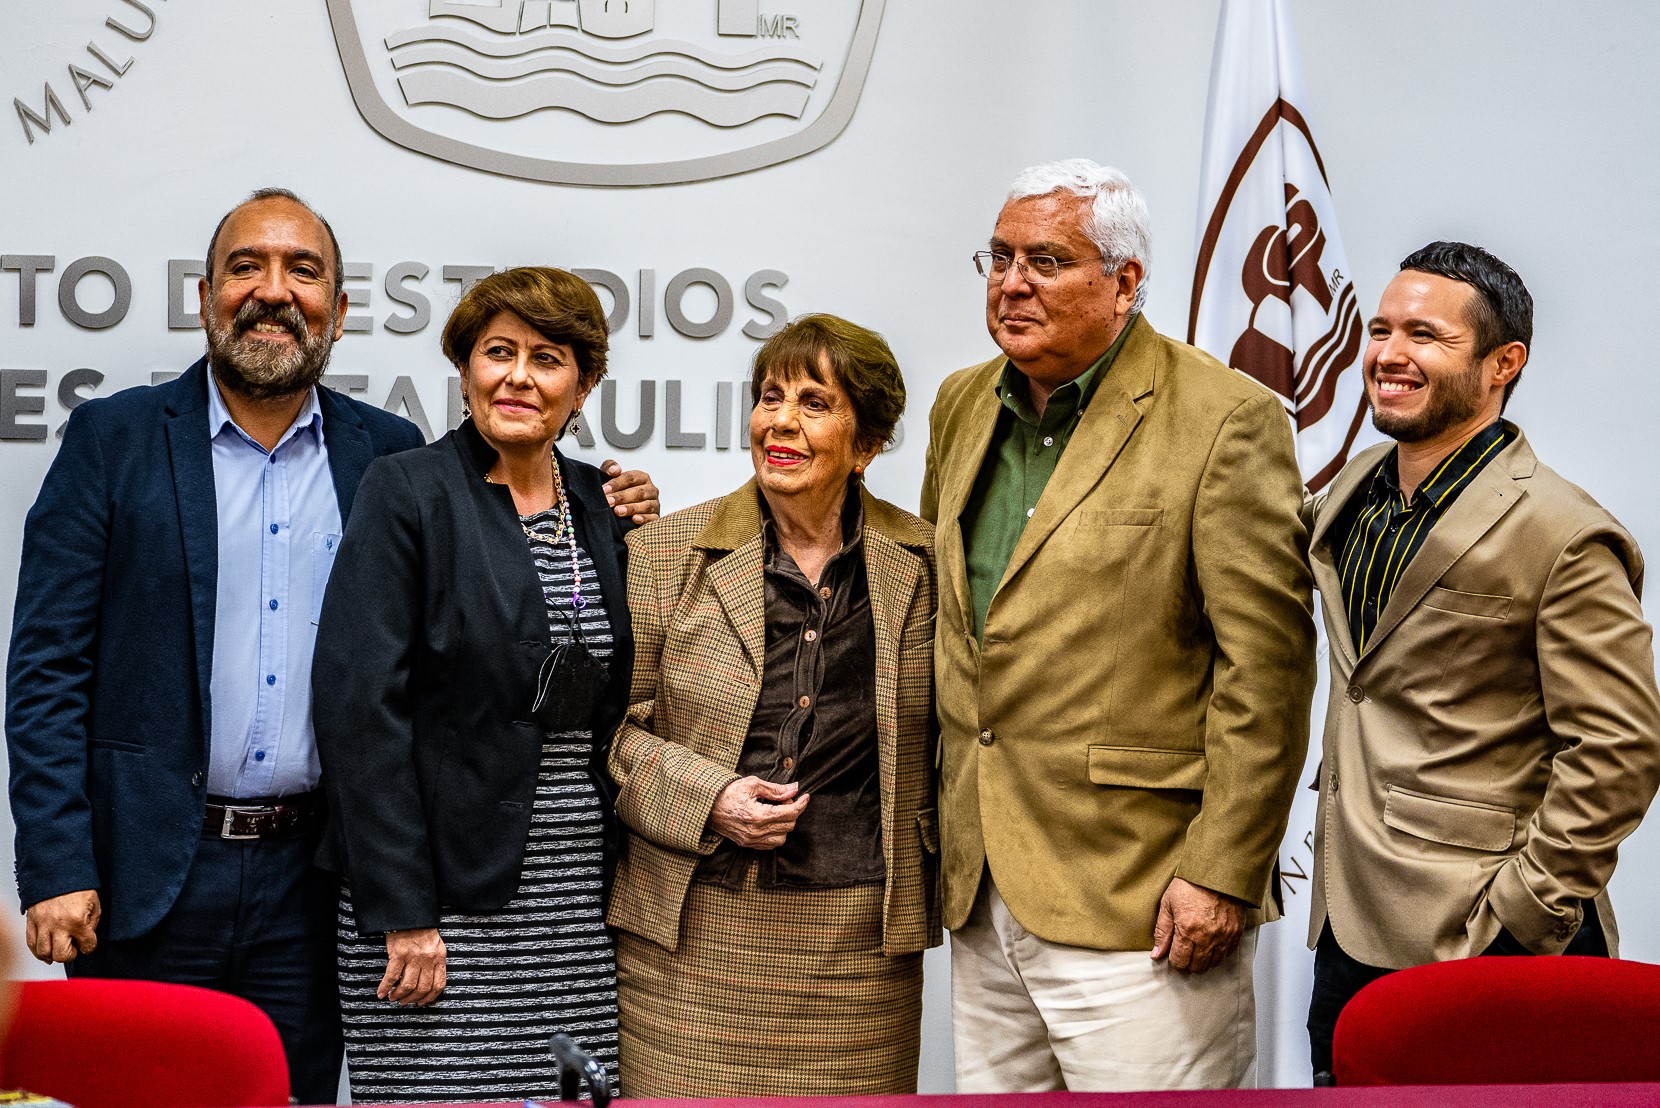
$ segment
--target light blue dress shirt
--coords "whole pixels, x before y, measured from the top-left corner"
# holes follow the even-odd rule
[[[330,471],[317,392],[313,388],[293,423],[270,453],[235,424],[213,379],[208,406],[218,523],[218,575],[211,685],[209,795],[245,798],[293,795],[316,788],[320,772],[311,717],[311,669],[318,614],[342,528],[337,496]]]

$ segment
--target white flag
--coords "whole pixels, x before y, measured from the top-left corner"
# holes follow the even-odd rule
[[[1301,475],[1317,491],[1335,476],[1351,452],[1380,438],[1369,425],[1361,364],[1371,304],[1358,305],[1322,161],[1305,114],[1307,99],[1285,0],[1223,0],[1211,73],[1198,218],[1198,244],[1188,341],[1267,385],[1282,397],[1295,430]],[[1264,1085],[1307,1086],[1309,1050],[1304,1024],[1312,987],[1313,956],[1304,946],[1309,922],[1316,793],[1298,789],[1278,858],[1285,919],[1262,934],[1255,983],[1264,1026],[1259,1031],[1259,1078]],[[1315,696],[1314,742],[1300,780],[1313,779],[1329,676],[1323,663]]]
[[[1303,110],[1307,103],[1286,0],[1223,0],[1210,82],[1200,196],[1197,255],[1187,341],[1267,385],[1282,397],[1295,428],[1301,472],[1311,489],[1319,490],[1339,471],[1362,429],[1366,407],[1361,365],[1365,333],[1321,158]]]

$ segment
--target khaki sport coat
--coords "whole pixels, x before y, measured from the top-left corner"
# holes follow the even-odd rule
[[[1560,953],[1582,922],[1582,901],[1594,898],[1613,953],[1618,939],[1606,892],[1620,842],[1636,827],[1660,783],[1660,696],[1656,690],[1651,635],[1639,603],[1644,562],[1633,538],[1589,496],[1542,464],[1520,432],[1448,507],[1400,578],[1362,654],[1355,656],[1336,564],[1343,538],[1332,522],[1393,446],[1385,443],[1359,454],[1312,504],[1311,559],[1330,641],[1331,691],[1324,733],[1309,940],[1313,947],[1327,919],[1344,951],[1365,964],[1392,969],[1479,954],[1504,927],[1536,953]]]
[[[732,781],[760,692],[766,640],[762,524],[758,488],[753,480],[733,494],[664,517],[629,534],[628,592],[636,643],[631,704],[613,744],[608,767],[619,786],[617,812],[629,832],[608,910],[608,923],[675,951],[686,892],[697,865],[720,841],[706,824],[718,793]],[[936,597],[931,527],[863,490],[864,552],[876,644],[875,690],[885,881],[882,951],[890,955],[914,953],[942,942],[937,891],[938,834],[933,793],[932,648]]]
[[[1104,950],[1150,950],[1159,901],[1173,875],[1256,905],[1264,903],[1307,742],[1315,669],[1311,590],[1300,511],[1303,495],[1289,422],[1275,394],[1190,346],[1165,338],[1140,318],[1082,416],[1013,553],[987,613],[983,648],[975,641],[960,516],[987,453],[1000,405],[995,389],[1006,360],[1000,357],[947,378],[933,407],[922,508],[935,521],[942,595],[935,642],[936,695],[941,731],[940,801],[946,926],[965,923],[986,865],[1011,912],[1030,931],[1051,941]]]

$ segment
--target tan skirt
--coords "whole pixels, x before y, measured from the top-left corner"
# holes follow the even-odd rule
[[[679,1097],[914,1094],[920,1044],[922,954],[885,957],[881,952],[881,885],[819,890],[759,889],[751,866],[739,891],[693,882],[683,909],[679,950],[673,953],[628,932],[620,932],[617,951],[621,1033],[619,1074],[623,1097]]]

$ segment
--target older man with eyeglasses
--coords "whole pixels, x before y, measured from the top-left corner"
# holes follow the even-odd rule
[[[987,325],[1003,355],[947,379],[932,410],[922,514],[937,525],[940,595],[935,646],[945,924],[952,930],[954,1021],[959,1092],[1235,1087],[1253,1082],[1256,1039],[1251,967],[1256,923],[1272,916],[1273,866],[1306,747],[1315,674],[1311,594],[1292,430],[1275,395],[1194,348],[1159,335],[1143,316],[1150,240],[1145,203],[1123,174],[1081,159],[1029,168],[1017,178],[976,267],[986,279]]]

